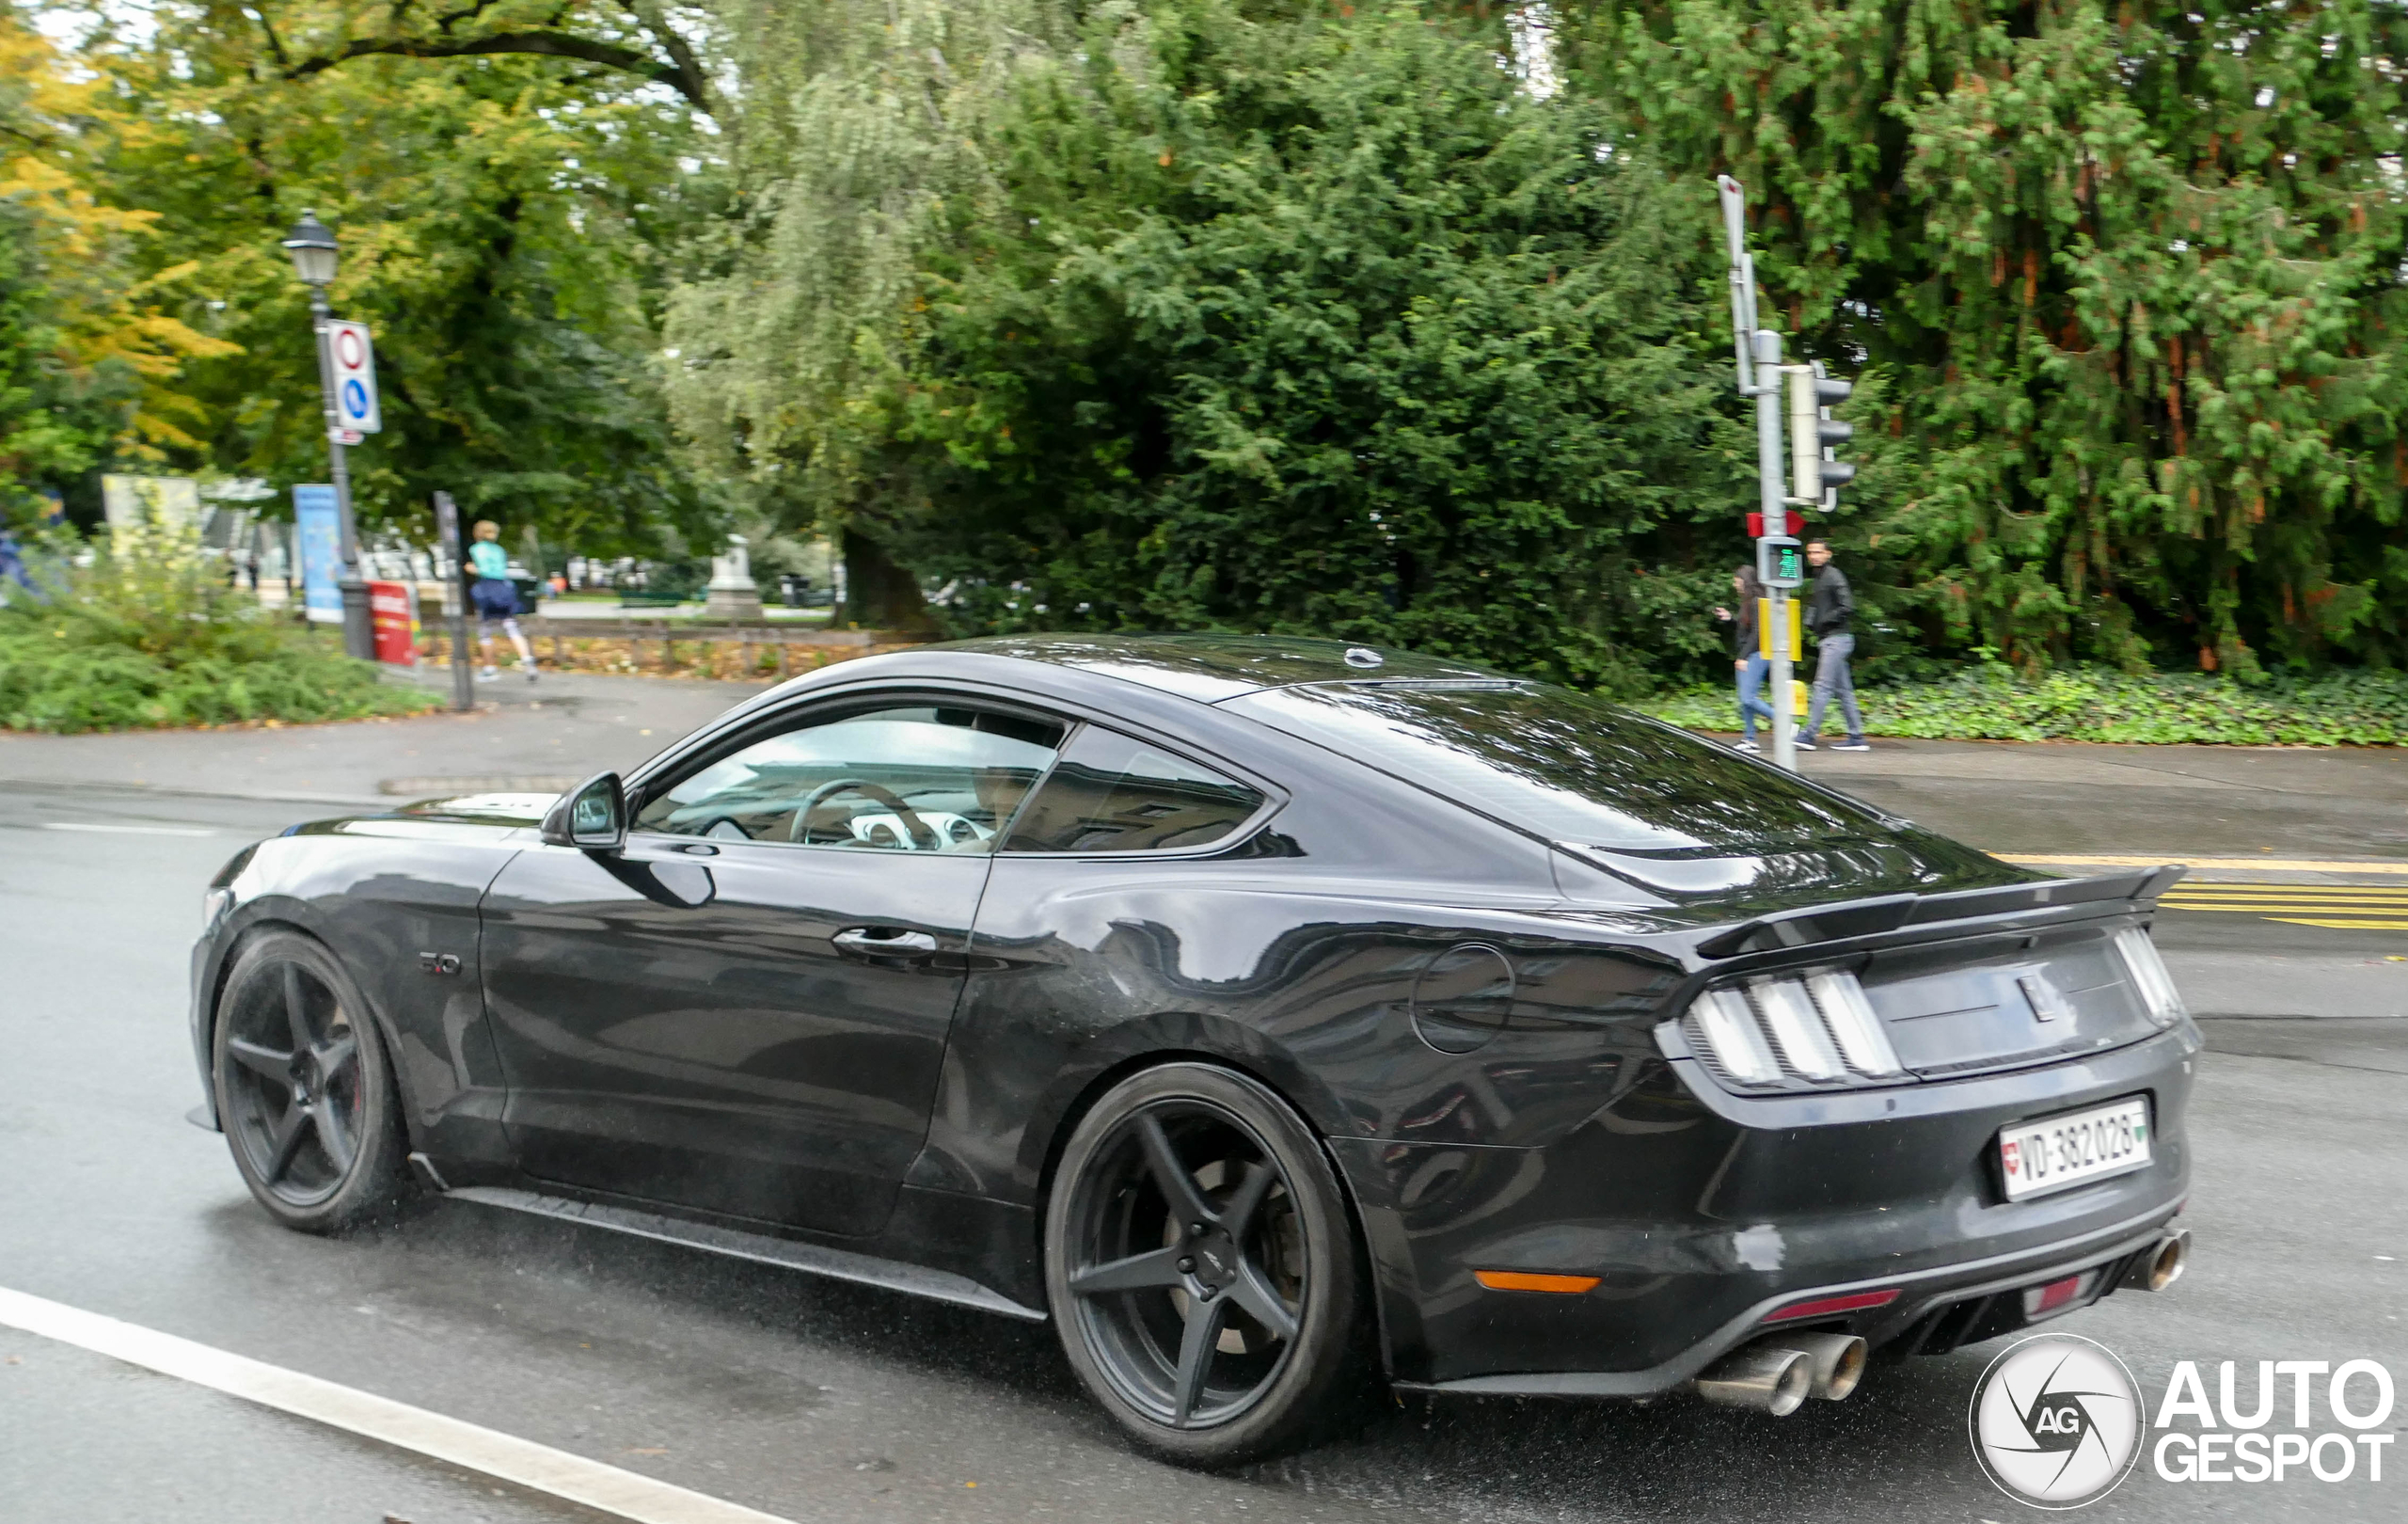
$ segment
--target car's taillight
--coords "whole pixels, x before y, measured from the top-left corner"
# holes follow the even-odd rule
[[[2115,934],[2115,944],[2152,1021],[2161,1027],[2172,1027],[2185,1013],[2184,1004],[2147,929],[2131,926]]]
[[[1712,1056],[1727,1076],[1745,1085],[1778,1085],[1782,1073],[1758,1027],[1747,998],[1735,989],[1707,991],[1690,1008],[1691,1040]]]
[[[1826,971],[1809,975],[1805,982],[1849,1067],[1855,1072],[1871,1077],[1894,1076],[1904,1072],[1877,1015],[1874,1012],[1854,975],[1842,971]]]
[[[1805,975],[1753,979],[1743,985],[1708,990],[1694,1001],[1681,1022],[1690,1046],[1720,1077],[1743,1088],[1800,1089],[1891,1083],[1906,1075],[1880,1021],[1868,1003],[1855,976],[1846,970],[1823,970]]]

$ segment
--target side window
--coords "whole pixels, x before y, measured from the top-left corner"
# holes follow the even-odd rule
[[[981,852],[993,851],[1018,807],[1052,761],[1065,731],[1061,724],[970,707],[917,705],[858,710],[810,722],[757,740],[700,769],[643,805],[634,823],[639,832],[885,850]]]
[[[1074,738],[1056,768],[1013,828],[1005,850],[1015,852],[1086,852],[1200,847],[1227,836],[1265,802],[1262,793],[1216,771],[1117,734],[1089,725]]]

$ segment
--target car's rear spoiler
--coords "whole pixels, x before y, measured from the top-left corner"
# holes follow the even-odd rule
[[[1989,916],[2090,902],[2155,900],[2189,871],[2184,865],[2171,865],[2090,878],[2052,880],[1927,895],[1900,894],[1772,913],[1716,934],[1697,945],[1700,955],[1717,959],[1882,933],[1909,926]]]

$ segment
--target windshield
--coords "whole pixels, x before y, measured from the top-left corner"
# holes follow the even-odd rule
[[[1773,769],[1573,691],[1540,684],[1501,683],[1449,686],[1322,685],[1269,691],[1228,701],[1219,706],[1332,749],[1553,841],[1630,851],[1760,849],[1893,834],[1880,818]]]

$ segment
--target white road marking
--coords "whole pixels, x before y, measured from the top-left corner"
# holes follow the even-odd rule
[[[783,1518],[611,1466],[414,1406],[128,1323],[0,1287],[0,1324],[99,1354],[642,1524],[791,1524]]]
[[[43,822],[43,829],[56,831],[195,837],[207,837],[220,834],[214,829],[141,825],[74,822]]]

